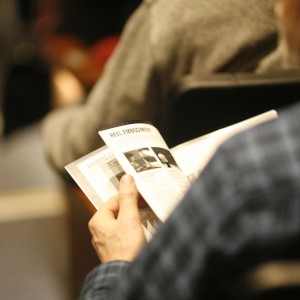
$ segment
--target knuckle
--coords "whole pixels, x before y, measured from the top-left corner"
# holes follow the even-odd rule
[[[94,221],[92,218],[88,223],[88,228],[91,230],[93,230],[95,226],[94,225]]]
[[[119,199],[123,200],[132,199],[136,197],[136,195],[135,191],[129,190],[125,190],[127,191],[123,191],[121,194],[120,192]]]

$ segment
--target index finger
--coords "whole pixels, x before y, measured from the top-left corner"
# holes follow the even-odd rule
[[[115,217],[116,218],[118,214],[119,209],[119,205],[118,196],[115,196],[111,198],[98,210],[97,214],[100,215],[104,216]]]
[[[88,227],[89,227],[91,233],[96,232],[97,232],[99,228],[102,228],[105,223],[106,222],[115,221],[116,218],[118,213],[119,204],[117,196],[113,197],[98,210],[92,217],[88,223]]]

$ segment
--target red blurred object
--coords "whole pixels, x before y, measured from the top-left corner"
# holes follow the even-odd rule
[[[102,38],[91,47],[90,48],[88,52],[91,59],[97,66],[102,67],[103,67],[115,49],[119,41],[120,36],[109,36],[111,37]]]
[[[113,52],[119,40],[119,36],[114,36],[102,38],[92,46],[88,47],[76,37],[69,35],[55,35],[51,37],[44,43],[43,50],[44,53],[52,63],[58,67],[63,67],[72,72],[87,89],[91,88],[101,75],[105,64]]]

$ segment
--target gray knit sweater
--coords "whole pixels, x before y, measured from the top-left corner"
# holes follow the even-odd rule
[[[103,74],[88,97],[86,104],[70,108],[60,109],[49,114],[43,122],[42,131],[47,156],[57,170],[62,172],[65,165],[102,145],[97,133],[100,128],[107,125],[133,119],[143,119],[148,120],[156,124],[161,107],[165,100],[169,87],[183,75],[195,73],[250,71],[256,70],[262,59],[270,54],[276,48],[276,25],[273,6],[277,0],[145,0],[130,18],[123,32],[120,43],[109,61]]]

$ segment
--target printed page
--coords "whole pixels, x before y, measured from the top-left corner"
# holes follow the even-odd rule
[[[149,123],[132,123],[99,131],[99,134],[122,166],[125,172],[133,176],[140,192],[149,205],[161,221],[165,220],[177,205],[187,190],[190,186],[190,182],[177,164],[165,142],[156,128]]]
[[[171,149],[173,156],[182,170],[184,172],[191,182],[198,177],[201,172],[215,153],[219,146],[226,140],[240,132],[260,124],[277,118],[278,116],[276,110],[272,110],[267,112],[246,120],[224,128],[213,132],[209,134],[200,137],[179,145]]]
[[[93,205],[98,209],[113,196],[115,196],[118,192],[120,179],[125,173],[111,151],[105,146],[88,154],[77,160],[69,164],[65,167],[71,176],[86,195]],[[145,235],[147,240],[149,241],[161,223],[157,217],[149,207],[139,209],[141,220],[144,230]]]
[[[66,169],[78,185],[97,209],[111,197],[117,194],[119,185],[119,181],[124,172],[124,171],[110,150],[105,146],[71,163],[65,167]]]

